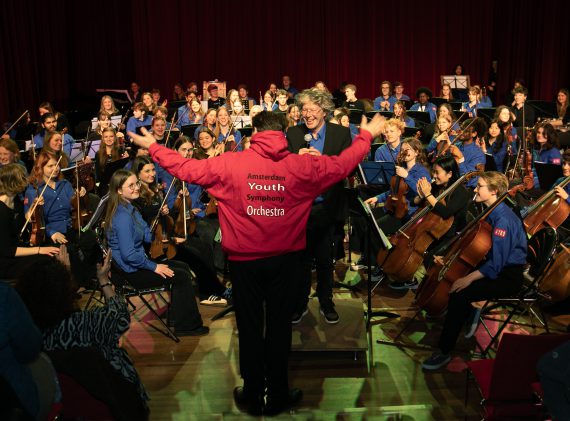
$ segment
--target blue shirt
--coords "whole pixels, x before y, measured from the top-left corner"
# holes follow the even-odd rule
[[[185,126],[193,124],[202,124],[204,117],[203,115],[200,120],[200,121],[196,123],[196,122],[190,120],[189,112],[189,108],[187,104],[178,108],[177,112],[178,120],[178,124],[175,126],[180,129],[183,126]]]
[[[44,193],[44,214],[46,233],[47,238],[58,232],[62,234],[66,234],[71,225],[71,200],[74,194],[73,187],[69,181],[63,179],[55,181],[55,190],[48,186]],[[29,209],[37,195],[36,189],[30,184],[25,193],[25,211]],[[43,182],[38,185],[38,192],[41,192],[46,183]]]
[[[462,104],[462,110],[466,111],[466,112],[470,113],[470,117],[474,118],[477,117],[477,109],[480,108],[480,104],[481,103],[477,102],[472,106],[470,106],[469,102],[465,102],[463,103]]]
[[[424,105],[417,103],[413,104],[411,108],[410,107],[410,111],[423,111],[428,113],[430,118],[430,122],[432,123],[436,121],[437,107],[432,103],[428,102]]]
[[[394,104],[398,101],[410,101],[410,97],[404,94],[400,97],[402,98],[396,98],[393,94],[388,100],[390,103],[390,111],[393,111]]]
[[[72,148],[75,142],[74,138],[70,135],[66,133],[62,137],[62,149],[69,157],[71,154]],[[34,143],[36,149],[39,149],[43,147],[45,136],[45,131],[41,131],[43,132],[35,135],[33,139]]]
[[[112,250],[113,258],[119,267],[125,272],[132,273],[142,269],[153,271],[156,269],[157,264],[149,259],[144,250],[143,243],[149,243],[153,240],[149,227],[143,219],[139,211],[130,203],[124,204],[120,203],[113,217],[111,230],[106,231],[109,246]]]
[[[487,145],[487,153],[492,155],[498,172],[504,172],[504,164],[507,153],[508,142],[505,139],[500,149],[495,152],[493,145]]]
[[[406,195],[406,199],[408,202],[408,217],[412,215],[418,209],[418,205],[414,204],[413,199],[418,195],[417,188],[417,184],[420,179],[424,177],[430,180],[430,174],[426,167],[419,163],[416,163],[412,168],[408,170],[408,176],[404,180],[409,187],[408,191]],[[378,199],[378,203],[384,203],[387,199],[390,194],[390,191],[382,193],[375,197]]]
[[[396,162],[396,160],[401,148],[401,140],[396,148],[391,147],[386,143],[379,147],[375,152],[374,161]]]
[[[485,277],[492,279],[496,279],[503,269],[508,266],[519,265],[523,265],[526,263],[527,251],[527,236],[520,218],[504,203],[500,203],[491,213],[486,220],[492,226],[492,245],[491,249],[488,253],[484,262],[478,269]]]
[[[458,145],[459,150],[463,153],[464,158],[464,162],[459,164],[460,174],[462,175],[472,171],[476,171],[479,164],[482,164],[483,168],[485,166],[486,158],[484,153],[478,145],[473,141],[469,143],[462,143]],[[469,187],[475,187],[477,181],[477,177],[473,177],[465,184]]]
[[[316,138],[314,138],[312,133],[310,133],[311,139],[309,146],[314,148],[318,150],[322,155],[323,153],[326,134],[326,124],[322,124],[324,125],[320,128],[317,134]],[[320,203],[324,201],[324,195],[320,195],[314,199],[314,203]]]
[[[243,146],[241,142],[242,138],[241,132],[238,130],[233,129],[233,133],[228,133],[227,136],[233,135],[236,144],[235,149],[237,151],[241,151],[243,150]],[[225,141],[226,137],[220,132],[219,136],[218,137],[218,143],[222,143]]]
[[[143,120],[138,119],[133,116],[128,119],[126,130],[128,132],[126,133],[130,132],[136,133],[136,128],[139,127],[146,126],[150,126],[152,123],[152,119],[150,116],[146,116]],[[128,134],[127,134],[127,138],[128,138]]]
[[[479,107],[482,108],[489,108],[493,107],[493,106],[492,102],[489,96],[482,96],[480,101],[479,104],[480,104]]]
[[[393,107],[393,103],[390,103],[390,96],[386,97],[380,96],[376,98],[375,99],[373,103],[373,108],[374,110],[383,111],[391,111]],[[388,101],[389,105],[390,106],[386,109],[387,108],[381,108],[380,104],[385,101]]]
[[[192,201],[192,209],[202,209],[199,213],[194,216],[201,218],[205,217],[205,212],[206,205],[200,199],[203,192],[203,188],[196,184],[186,184],[190,197]]]

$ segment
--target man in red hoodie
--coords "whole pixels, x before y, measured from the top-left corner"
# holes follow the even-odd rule
[[[288,389],[288,359],[291,343],[291,319],[295,295],[294,279],[306,238],[306,226],[313,200],[320,194],[351,173],[369,151],[371,140],[381,133],[384,123],[379,115],[369,122],[363,117],[360,133],[351,146],[337,156],[298,155],[289,152],[284,132],[288,124],[283,116],[269,112],[262,112],[253,118],[254,133],[249,150],[237,153],[226,153],[216,158],[205,160],[184,159],[176,152],[156,143],[154,137],[143,129],[144,136],[128,133],[136,144],[148,149],[153,160],[172,175],[189,183],[201,185],[217,200],[223,247],[229,259],[236,319],[239,333],[240,371],[245,385],[234,390],[235,401],[253,415],[275,415],[299,401],[303,393],[298,389]]]

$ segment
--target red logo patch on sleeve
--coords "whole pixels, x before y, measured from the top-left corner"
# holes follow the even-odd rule
[[[26,196],[24,199],[24,203],[23,203],[26,207],[28,204],[28,199]]]
[[[499,236],[497,237],[505,238],[507,233],[506,230],[498,228],[495,228],[494,233],[494,235]]]
[[[552,160],[552,164],[560,165],[561,163],[561,162],[560,158],[553,158]]]

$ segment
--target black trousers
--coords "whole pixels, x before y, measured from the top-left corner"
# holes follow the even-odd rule
[[[299,281],[298,285],[295,310],[301,311],[307,306],[311,287],[313,261],[315,262],[317,278],[317,294],[320,304],[332,299],[333,277],[334,264],[333,266],[334,248],[333,241],[335,230],[335,222],[331,220],[325,209],[321,204],[313,205],[307,225],[306,244],[306,248],[301,257],[301,263],[298,270],[297,277]]]
[[[447,313],[442,332],[440,337],[438,346],[442,353],[447,354],[453,350],[460,332],[464,324],[468,318],[472,309],[471,303],[496,298],[504,298],[509,297],[517,293],[521,289],[523,282],[523,265],[516,265],[503,268],[505,269],[498,275],[497,279],[491,279],[485,278],[475,281],[463,290],[456,292],[450,294]]]
[[[209,265],[202,257],[207,251],[201,254],[199,248],[194,247],[196,241],[190,241],[196,239],[188,239],[188,245],[177,245],[177,252],[174,259],[187,263],[196,276],[196,281],[198,285],[200,299],[205,299],[212,295],[220,296],[224,293],[225,289],[218,279],[213,265]]]
[[[246,392],[253,394],[263,393],[267,386],[267,396],[282,396],[288,392],[288,361],[292,338],[291,316],[293,311],[294,285],[296,270],[300,262],[300,251],[283,255],[249,261],[229,261],[233,291],[234,305],[239,337],[240,370]]]
[[[196,299],[191,277],[190,270],[187,264],[174,260],[163,262],[171,268],[175,275],[171,278],[164,278],[152,271],[145,269],[130,273],[123,272],[121,273],[131,285],[137,288],[145,288],[172,285],[172,290],[170,312],[170,321],[177,331],[184,331],[193,330],[202,326],[202,319],[197,306]]]

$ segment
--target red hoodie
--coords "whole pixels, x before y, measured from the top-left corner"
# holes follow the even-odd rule
[[[306,226],[313,200],[324,191],[347,176],[369,151],[372,138],[370,133],[364,130],[354,139],[353,144],[337,156],[317,156],[292,154],[287,149],[287,141],[282,131],[263,131],[252,136],[250,148],[242,152],[224,154],[215,158],[203,160],[185,159],[175,151],[155,143],[149,149],[152,159],[172,175],[187,182],[203,186],[217,200],[220,225],[222,233],[222,247],[230,259],[243,261],[264,258],[304,249],[306,244]]]

